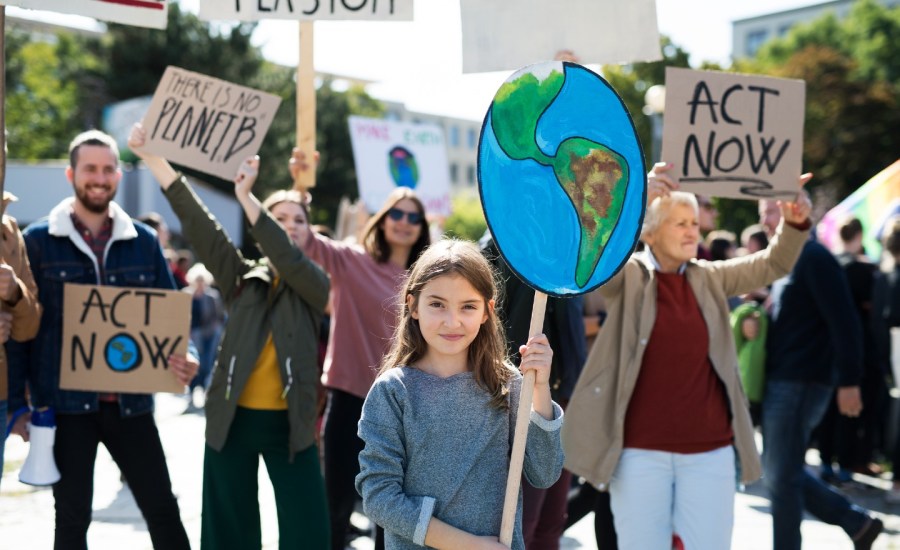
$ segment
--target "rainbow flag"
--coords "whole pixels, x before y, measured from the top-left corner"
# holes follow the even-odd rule
[[[877,262],[881,257],[881,236],[886,224],[893,216],[900,215],[900,159],[874,176],[826,214],[817,226],[817,234],[821,242],[833,251],[839,240],[838,229],[845,219],[851,216],[857,217],[862,223],[864,230],[863,244],[868,256]]]

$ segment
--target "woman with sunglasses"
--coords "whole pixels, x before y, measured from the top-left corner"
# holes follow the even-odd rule
[[[330,274],[333,300],[332,323],[323,377],[328,396],[322,433],[325,479],[332,531],[332,548],[344,550],[352,511],[358,496],[354,483],[359,470],[358,454],[365,444],[356,434],[363,403],[376,377],[378,366],[389,345],[398,313],[396,296],[407,276],[410,267],[430,242],[423,204],[411,189],[398,186],[365,225],[359,246],[336,241],[310,232],[303,246],[304,252]],[[289,164],[293,178],[302,170],[312,169],[299,149],[295,149]]]

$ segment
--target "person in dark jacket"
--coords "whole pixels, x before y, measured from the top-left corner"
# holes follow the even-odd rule
[[[861,395],[864,405],[859,417],[852,418],[839,414],[836,400],[832,399],[825,415],[817,430],[817,438],[821,461],[820,477],[825,481],[842,483],[850,480],[854,471],[876,476],[881,473],[879,467],[873,461],[877,433],[881,427],[887,392],[885,381],[886,373],[878,359],[873,306],[874,288],[880,283],[881,275],[878,266],[868,259],[863,248],[863,226],[859,218],[853,217],[844,221],[839,228],[841,250],[836,257],[846,276],[854,306],[862,330],[863,346],[863,370],[861,380]],[[836,473],[831,464],[836,461],[840,467]]]
[[[65,172],[75,194],[55,207],[47,218],[31,224],[23,234],[44,311],[37,337],[28,343],[8,342],[7,347],[10,371],[10,410],[26,407],[26,382],[30,391],[31,405],[34,409],[54,408],[56,416],[54,455],[62,479],[53,486],[55,505],[55,548],[86,548],[88,528],[91,522],[94,464],[98,446],[102,441],[124,476],[147,523],[153,547],[162,550],[189,549],[189,543],[180,516],[153,413],[153,396],[146,394],[116,394],[62,390],[60,384],[64,284],[72,283],[169,289],[176,287],[155,232],[131,218],[113,200],[121,177],[116,142],[107,134],[94,130],[77,135],[69,147],[70,163]],[[193,378],[199,365],[195,356],[169,356],[168,366],[184,386]],[[16,429],[24,437],[28,437],[20,423]]]
[[[840,526],[853,540],[856,550],[868,550],[883,528],[883,523],[805,471],[805,455],[812,431],[822,418],[835,391],[839,413],[858,418],[863,406],[860,390],[863,359],[862,333],[844,273],[833,255],[818,242],[808,240],[791,274],[773,284],[771,320],[767,334],[766,387],[763,399],[762,416],[764,482],[769,491],[772,503],[774,550],[801,550],[800,527],[804,508],[824,522]],[[774,202],[764,201],[760,205],[761,221],[771,233],[781,216]]]
[[[330,544],[328,511],[315,438],[318,333],[330,289],[328,275],[299,248],[309,234],[308,214],[304,195],[297,191],[279,191],[260,204],[251,191],[257,175],[259,157],[245,160],[235,180],[235,194],[246,215],[253,235],[266,257],[257,263],[244,258],[183,178],[178,175],[165,159],[141,151],[146,139],[143,127],[135,125],[128,144],[153,172],[182,225],[182,231],[218,283],[229,314],[206,402],[207,423],[204,468],[201,548],[213,550],[260,548],[261,534],[257,481],[260,454],[263,458],[275,492],[281,548],[328,548]]]

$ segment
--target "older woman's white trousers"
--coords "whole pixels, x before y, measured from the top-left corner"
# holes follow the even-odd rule
[[[620,550],[670,550],[672,546],[672,534],[677,534],[683,541],[685,550],[727,550],[731,545],[736,484],[734,448],[729,445],[709,452],[686,454],[627,448],[623,452],[610,483],[611,506]]]

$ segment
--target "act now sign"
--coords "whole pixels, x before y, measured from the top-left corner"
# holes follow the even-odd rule
[[[801,172],[805,102],[805,81],[708,71],[667,68],[662,160],[676,164],[672,173],[685,191],[712,196],[752,199],[796,196],[797,180]]]
[[[64,389],[124,393],[183,392],[184,388],[177,380],[168,363],[169,355],[186,355],[188,345],[191,310],[191,297],[188,293],[152,288],[129,288],[89,285],[67,284],[64,291],[63,328],[63,341],[60,365],[60,387]]]

